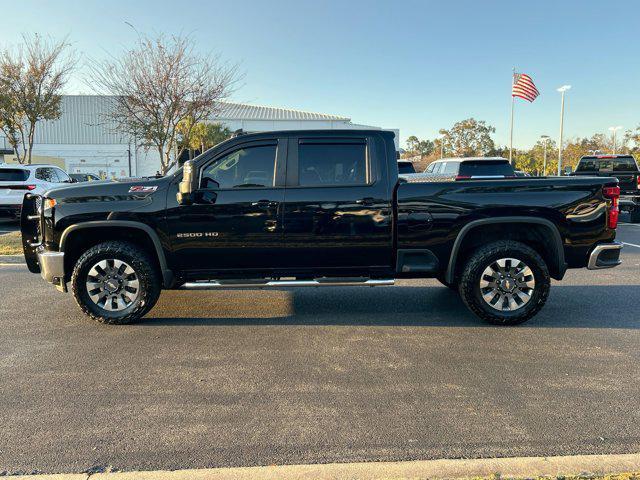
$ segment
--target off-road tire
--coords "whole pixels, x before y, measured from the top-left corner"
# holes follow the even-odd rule
[[[161,285],[160,274],[155,264],[146,252],[141,248],[131,243],[122,241],[106,241],[90,248],[76,261],[71,278],[71,286],[74,298],[83,312],[92,319],[101,323],[114,325],[129,324],[137,322],[154,306],[158,299],[161,291]],[[105,259],[117,259],[125,262],[135,270],[138,278],[140,291],[138,297],[130,306],[120,311],[110,311],[102,308],[92,301],[87,290],[86,283],[87,275],[94,264]]]
[[[459,292],[464,303],[472,312],[486,322],[498,325],[515,325],[525,322],[537,314],[544,305],[549,295],[550,283],[550,275],[546,264],[540,255],[533,249],[525,244],[515,241],[497,241],[482,247],[475,251],[468,259],[463,269],[459,284]],[[523,306],[512,311],[500,311],[488,305],[482,297],[480,290],[480,279],[484,269],[500,258],[513,258],[523,261],[533,272],[535,284],[530,300]]]

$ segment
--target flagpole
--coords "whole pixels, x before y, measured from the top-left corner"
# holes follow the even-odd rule
[[[513,68],[512,79],[512,92],[511,99],[512,97],[511,107],[510,130],[510,137],[509,160],[513,166],[513,158],[512,154],[513,150],[513,136],[514,114],[514,103],[513,88],[515,77],[515,68]]]

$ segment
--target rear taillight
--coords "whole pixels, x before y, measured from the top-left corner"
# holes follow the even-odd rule
[[[471,179],[471,176],[461,175],[457,175],[455,178],[456,182],[458,180],[462,180]]]
[[[613,229],[617,228],[619,213],[618,201],[620,194],[620,189],[619,185],[614,187],[603,187],[603,196],[606,198],[611,200],[611,205],[609,209],[608,216],[607,224],[608,228]]]
[[[640,190],[640,175],[638,175],[637,180],[637,189]]]
[[[11,185],[3,187],[12,190],[26,190],[31,191],[35,189],[36,189],[36,185]]]

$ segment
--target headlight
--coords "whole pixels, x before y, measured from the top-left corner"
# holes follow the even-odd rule
[[[45,216],[51,216],[53,207],[57,204],[56,199],[46,198],[43,201],[43,211]]]

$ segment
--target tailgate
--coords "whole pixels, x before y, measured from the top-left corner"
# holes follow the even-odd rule
[[[638,173],[628,172],[615,172],[610,175],[616,177],[619,181],[619,185],[622,193],[631,193],[640,194],[640,190],[638,190]]]
[[[29,270],[33,273],[40,273],[40,268],[37,257],[37,250],[41,243],[41,224],[42,196],[33,194],[26,194],[23,201],[21,215],[21,229],[23,249],[25,260]]]

